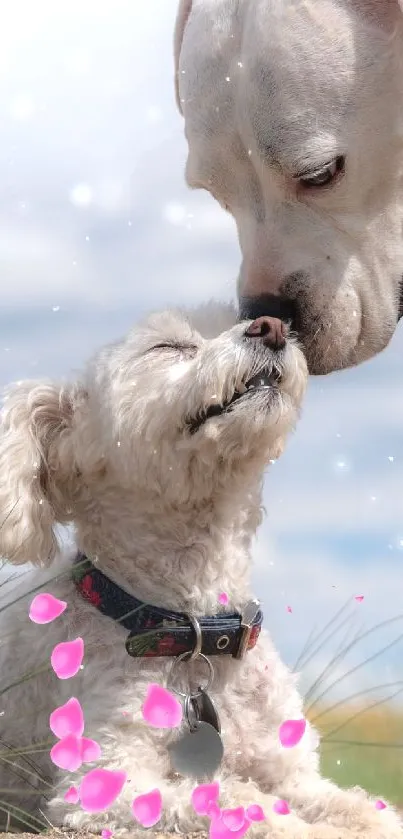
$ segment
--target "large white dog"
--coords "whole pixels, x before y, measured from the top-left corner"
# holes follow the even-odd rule
[[[177,101],[184,118],[189,151],[186,174],[190,187],[207,189],[235,218],[242,255],[239,285],[241,315],[247,318],[271,313],[291,320],[303,343],[311,373],[322,373],[359,363],[386,347],[402,314],[403,236],[403,29],[402,0],[180,0],[175,39]]]
[[[282,748],[278,729],[284,721],[302,719],[302,704],[294,678],[280,660],[266,632],[259,635],[262,616],[258,607],[250,605],[251,542],[261,518],[261,487],[265,466],[279,454],[297,418],[308,375],[304,356],[279,320],[264,318],[234,326],[235,312],[208,308],[191,319],[171,312],[154,315],[122,341],[102,350],[78,381],[62,387],[50,381],[23,382],[9,391],[0,426],[0,553],[16,565],[31,560],[37,567],[28,583],[31,589],[43,585],[42,565],[49,565],[56,555],[56,522],[74,522],[78,549],[93,562],[66,557],[56,568],[60,576],[43,587],[69,604],[63,615],[46,626],[29,622],[29,596],[2,612],[0,655],[1,688],[0,825],[7,825],[7,811],[24,823],[24,812],[42,819],[41,810],[53,823],[74,827],[134,829],[130,805],[136,796],[158,787],[164,800],[161,828],[188,832],[209,823],[194,814],[190,802],[194,781],[178,776],[171,768],[167,746],[177,741],[178,733],[147,726],[140,711],[150,683],[166,684],[177,653],[201,650],[214,665],[210,694],[221,718],[224,757],[219,775],[223,808],[261,804],[267,818],[250,829],[257,835],[281,839],[399,839],[402,827],[391,807],[379,812],[363,790],[343,791],[319,776],[316,734],[309,728],[295,748]],[[63,799],[71,783],[78,786],[89,765],[72,774],[54,769],[48,751],[56,741],[49,731],[49,715],[74,695],[85,710],[85,735],[102,746],[101,768],[126,771],[128,779],[117,802],[105,813],[91,814]],[[54,645],[81,637],[85,643],[84,667],[71,679],[59,680],[48,664]],[[287,800],[292,814],[276,816],[272,806],[277,797]],[[206,660],[199,659],[199,680],[206,682]],[[208,723],[212,708],[192,708]],[[218,605],[222,591],[228,595],[229,606]]]

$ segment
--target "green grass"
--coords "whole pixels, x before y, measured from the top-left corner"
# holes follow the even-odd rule
[[[376,709],[345,705],[340,709],[323,713],[327,708],[319,709],[321,716],[316,725],[320,733],[325,739],[321,747],[321,765],[322,773],[343,787],[359,785],[375,796],[386,799],[403,809],[403,711],[386,705]],[[318,715],[317,708],[312,718]],[[369,743],[377,745],[364,745]]]

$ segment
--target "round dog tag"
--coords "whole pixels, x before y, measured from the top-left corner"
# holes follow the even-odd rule
[[[220,765],[223,757],[224,749],[220,735],[214,727],[206,722],[198,722],[191,731],[185,734],[176,741],[168,746],[172,766],[174,770],[182,775],[199,779],[212,777]]]

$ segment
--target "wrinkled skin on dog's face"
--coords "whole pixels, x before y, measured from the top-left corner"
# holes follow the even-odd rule
[[[283,349],[272,351],[259,339],[244,336],[250,322],[239,323],[213,338],[206,338],[192,326],[190,320],[179,313],[166,312],[154,315],[130,334],[126,340],[103,351],[90,368],[85,386],[88,394],[88,420],[91,439],[98,439],[107,463],[118,472],[120,481],[149,489],[162,487],[167,495],[176,491],[172,475],[181,475],[179,482],[189,493],[196,484],[202,491],[227,478],[231,471],[249,469],[258,457],[260,473],[268,461],[280,454],[286,436],[296,422],[307,379],[307,368],[303,353],[290,338]],[[212,332],[212,311],[207,307],[197,313],[198,324],[205,336]],[[227,322],[234,324],[236,317],[234,310],[223,307],[220,312]],[[193,468],[197,470],[197,480],[190,479]]]
[[[383,349],[392,337],[399,318],[399,299],[403,268],[403,9],[397,0],[195,0],[181,0],[175,38],[178,104],[183,114],[189,150],[186,175],[190,187],[207,189],[235,218],[242,255],[238,287],[243,317],[274,314],[272,294],[285,300],[284,313],[289,313],[304,347],[311,372],[320,374],[359,363]]]

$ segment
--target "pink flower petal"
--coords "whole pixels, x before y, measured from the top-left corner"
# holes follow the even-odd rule
[[[226,810],[213,816],[210,824],[209,839],[241,839],[246,833],[251,823],[246,817],[245,814],[242,822],[240,816],[232,816],[231,814],[235,812],[237,815],[238,811],[244,808],[239,808],[234,811]]]
[[[378,810],[382,810],[386,809],[387,806],[385,802],[381,800],[377,800],[375,803],[375,808]]]
[[[81,755],[83,763],[90,763],[99,760],[101,756],[101,748],[97,742],[91,739],[82,736],[80,743],[81,743]]]
[[[217,818],[221,815],[221,811],[219,805],[213,802],[210,802],[207,806],[206,810],[206,814],[210,819]]]
[[[87,773],[82,780],[80,788],[80,798],[82,808],[87,812],[94,813],[103,811],[109,808],[120,794],[126,781],[127,777],[126,773],[118,770],[114,771],[100,768],[95,768]]]
[[[101,839],[111,839],[112,835],[113,837],[113,833],[111,830],[107,829],[103,829],[101,832]]]
[[[355,595],[355,600],[360,603],[363,602],[364,598],[364,596],[362,595],[357,595],[356,597]]]
[[[216,804],[218,800],[220,788],[218,782],[207,784],[201,784],[194,789],[191,796],[191,801],[193,808],[198,815],[209,815],[209,805],[213,803]]]
[[[287,611],[288,613],[292,613],[292,611],[293,611],[291,606],[287,606]]]
[[[284,748],[291,748],[296,746],[301,741],[306,729],[306,719],[300,719],[298,720],[288,720],[283,723],[282,724],[279,729],[279,736],[281,744]]]
[[[290,809],[288,803],[284,800],[279,799],[275,802],[273,806],[273,810],[276,814],[283,815],[287,815],[290,813]]]
[[[229,601],[229,597],[227,593],[223,592],[221,593],[220,593],[218,597],[218,601],[220,604],[225,606],[228,605]]]
[[[233,839],[233,835],[230,830],[226,827],[219,816],[212,818],[210,825],[209,834],[209,839]]]
[[[179,726],[182,720],[183,712],[181,703],[168,691],[160,685],[155,683],[148,685],[147,695],[142,707],[142,711],[143,719],[151,726],[158,728],[175,728]]]
[[[70,678],[76,674],[80,668],[84,653],[84,643],[82,638],[78,638],[73,641],[60,643],[54,647],[51,656],[51,665],[58,678],[62,679],[66,679]]]
[[[54,597],[52,594],[47,593],[43,593],[35,596],[30,604],[29,617],[34,623],[41,624],[47,624],[53,621],[63,613],[67,607],[67,603]]]
[[[73,786],[69,788],[64,796],[64,800],[68,803],[76,804],[79,800],[79,792],[77,788]]]
[[[51,713],[49,722],[52,732],[59,738],[63,738],[70,734],[80,738],[84,730],[84,717],[80,702],[73,697],[63,705],[58,707]]]
[[[243,826],[245,822],[245,809],[242,807],[234,809],[228,809],[222,810],[221,815],[221,819],[224,825],[232,832],[240,830]]]
[[[261,806],[256,804],[253,804],[248,807],[246,811],[246,815],[249,820],[255,822],[259,822],[267,819]]]
[[[132,813],[135,820],[144,827],[147,828],[152,827],[160,821],[162,812],[162,799],[160,791],[157,788],[148,793],[135,798],[132,804]]]
[[[74,735],[70,734],[58,741],[51,750],[50,757],[53,763],[60,768],[69,771],[76,771],[82,764],[80,739]]]

